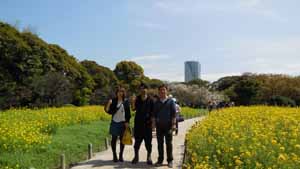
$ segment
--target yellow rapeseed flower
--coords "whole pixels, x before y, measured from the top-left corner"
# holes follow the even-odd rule
[[[286,159],[285,155],[284,154],[280,154],[278,157],[278,160],[285,161]]]
[[[236,165],[239,166],[243,164],[243,163],[240,159],[236,159],[235,162]]]
[[[300,164],[300,151],[300,125],[300,109],[298,108],[275,107],[263,106],[252,106],[250,107],[236,107],[223,109],[211,112],[203,121],[196,123],[186,135],[187,145],[190,150],[189,154],[194,152],[198,152],[197,157],[193,157],[197,163],[190,165],[192,168],[201,161],[205,161],[205,156],[213,157],[212,159],[208,159],[207,165],[211,167],[215,166],[218,168],[239,168],[240,161],[243,162],[242,167],[251,168],[254,166],[257,168],[279,168],[278,166],[285,168],[297,168]],[[190,159],[193,156],[187,155]],[[264,159],[268,157],[268,161]]]

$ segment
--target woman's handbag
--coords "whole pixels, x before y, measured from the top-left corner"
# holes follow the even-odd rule
[[[121,140],[124,145],[132,145],[132,136],[130,127],[127,127],[127,129],[126,127],[123,135],[122,140]]]

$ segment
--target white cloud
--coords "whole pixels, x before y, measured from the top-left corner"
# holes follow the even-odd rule
[[[146,61],[154,61],[159,60],[166,59],[170,58],[170,56],[162,54],[157,54],[159,55],[149,55],[143,56],[133,57],[128,60],[143,62]]]
[[[258,16],[262,16],[271,20],[277,21],[280,22],[287,22],[287,18],[284,17],[279,14],[279,12],[275,10],[272,6],[270,2],[272,2],[269,0],[239,0],[237,4],[237,8],[238,10],[239,8],[240,12],[246,12],[251,13]]]
[[[252,14],[255,16],[262,16],[269,19],[281,22],[286,22],[288,19],[282,16],[276,11],[272,5],[272,0],[225,0],[227,1],[219,0],[212,0],[208,1],[198,0],[199,1],[193,0],[184,0],[186,1],[178,0],[165,0],[163,1],[155,1],[153,6],[162,11],[170,14],[181,15],[191,15],[198,14],[204,12],[210,11],[215,12],[230,13],[234,12],[235,13],[247,13]]]
[[[178,82],[182,82],[184,78],[183,74],[174,72],[166,71],[164,72],[154,72],[150,73],[152,72],[148,73],[148,75],[149,77],[159,79],[165,81],[176,82],[174,81]]]
[[[292,38],[263,39],[257,40],[240,40],[233,42],[225,47],[226,51],[230,51],[231,58],[236,60],[236,62],[241,62],[238,64],[243,64],[245,69],[250,72],[263,73],[274,73],[293,74],[291,75],[299,74],[300,60],[300,37],[294,37]]]
[[[258,7],[258,6],[262,5],[263,1],[264,0],[239,0],[238,3],[241,7],[250,8]]]
[[[156,55],[150,55],[134,57],[130,59],[128,59],[136,62],[143,67],[145,75],[151,78],[154,78],[169,81],[183,81],[183,62],[182,65],[179,61],[179,63],[175,60],[169,55],[165,54],[160,54]]]

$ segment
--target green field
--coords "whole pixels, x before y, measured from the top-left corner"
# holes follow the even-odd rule
[[[186,119],[197,117],[203,116],[208,114],[208,111],[205,109],[201,109],[186,107],[182,107],[181,110],[181,115]]]
[[[60,157],[61,154],[64,153],[66,157],[66,163],[69,164],[73,163],[87,159],[88,146],[89,142],[93,144],[93,151],[98,152],[105,149],[104,139],[108,136],[109,121],[96,121],[89,124],[78,124],[58,129],[56,133],[52,137],[52,142],[51,144],[35,148],[25,151],[20,151],[10,152],[6,151],[0,153],[0,163],[1,169],[6,167],[1,166],[11,166],[7,168],[28,168],[33,167],[37,169],[51,169],[59,167]]]
[[[26,169],[30,168],[41,169],[51,169],[58,168],[60,164],[60,158],[61,154],[65,154],[67,166],[87,159],[88,151],[88,144],[93,143],[93,152],[98,152],[105,149],[105,138],[109,137],[109,133],[110,115],[103,112],[103,106],[87,106],[85,107],[72,107],[52,108],[29,110],[31,109],[14,109],[6,111],[0,113],[0,169]],[[186,119],[206,114],[207,111],[203,110],[198,110],[185,107],[186,108],[182,108],[182,114]],[[132,117],[131,124],[133,124],[134,113],[132,113]]]

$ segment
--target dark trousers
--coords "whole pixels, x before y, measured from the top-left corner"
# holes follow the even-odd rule
[[[170,129],[163,129],[157,128],[156,131],[157,133],[158,149],[159,154],[158,161],[161,162],[164,160],[164,140],[165,140],[167,152],[167,161],[169,162],[173,161],[173,154],[172,137],[173,139],[172,130]]]
[[[179,131],[178,124],[178,120],[176,120],[176,129],[175,133],[178,134],[178,129]]]
[[[117,154],[116,151],[116,147],[118,136],[116,136],[112,135],[111,146],[114,158]],[[120,149],[119,158],[123,158],[123,154],[124,148],[125,147],[123,143],[122,145],[121,139],[122,141],[122,136],[119,137],[120,141]]]
[[[144,130],[146,131],[140,132],[135,134],[135,142],[134,147],[136,154],[139,151],[140,147],[141,144],[144,139],[146,149],[149,155],[150,153],[151,155],[152,149],[152,130],[151,128],[147,128],[147,129]],[[140,133],[142,134],[139,134]]]

